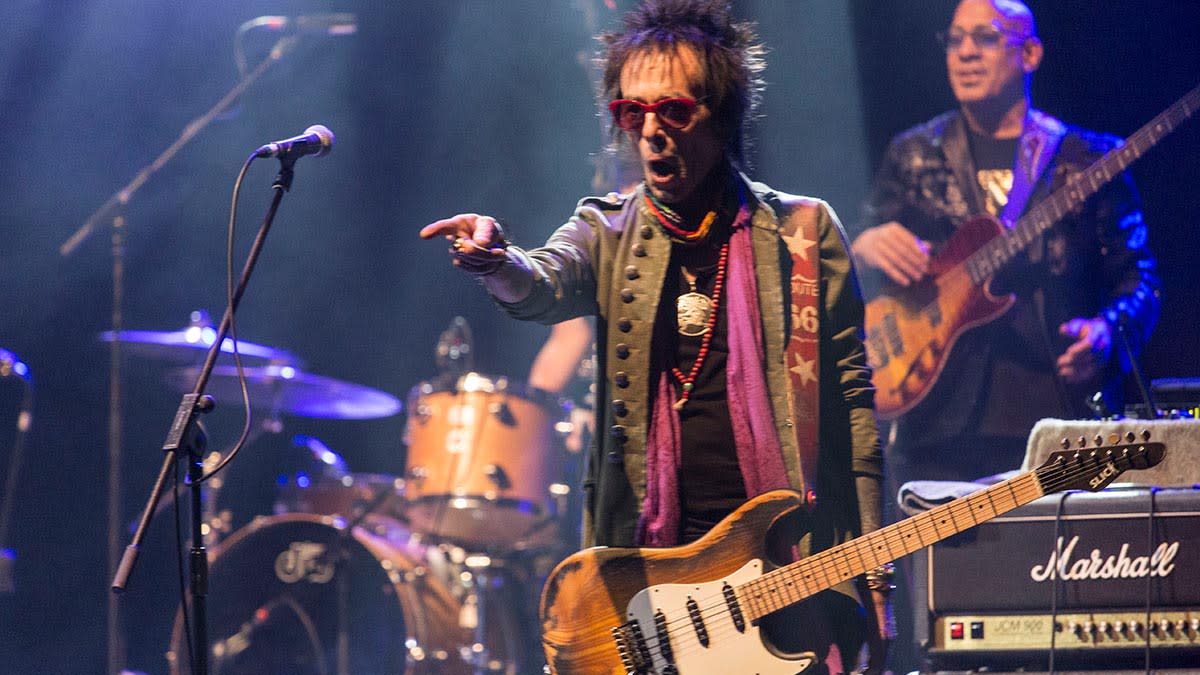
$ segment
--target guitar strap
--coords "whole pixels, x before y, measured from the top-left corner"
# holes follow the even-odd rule
[[[1030,109],[1026,116],[1024,127],[1012,170],[1013,180],[1004,209],[1000,215],[1000,220],[1010,229],[1023,213],[1036,184],[1054,156],[1066,131],[1065,126],[1058,120],[1037,110]]]
[[[785,349],[786,366],[790,384],[789,401],[802,481],[801,491],[809,505],[816,501],[816,476],[819,448],[819,307],[819,241],[817,229],[817,208],[801,201],[785,203],[789,215],[779,223],[791,259],[790,328]]]

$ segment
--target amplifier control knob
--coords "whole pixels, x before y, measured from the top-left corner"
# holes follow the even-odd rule
[[[1200,618],[1194,618],[1190,620],[1190,627],[1193,634],[1200,633]]]
[[[1142,624],[1137,620],[1130,620],[1129,626],[1131,633],[1135,636],[1140,636],[1142,629]]]
[[[1083,622],[1083,631],[1085,634],[1085,636],[1090,636],[1094,635],[1096,631],[1096,627],[1092,621],[1088,620]]]
[[[1124,635],[1126,631],[1126,625],[1124,621],[1119,620],[1114,622],[1114,629],[1117,635]]]
[[[1174,631],[1174,624],[1168,619],[1163,618],[1159,623],[1160,629],[1164,637],[1171,635]]]
[[[1083,637],[1083,628],[1077,621],[1072,620],[1067,623],[1067,630],[1072,634],[1082,639]]]
[[[1108,621],[1102,620],[1098,622],[1098,630],[1099,634],[1111,636],[1112,632],[1112,626]]]

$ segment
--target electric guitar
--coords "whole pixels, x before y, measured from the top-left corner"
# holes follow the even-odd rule
[[[643,674],[698,675],[714,673],[799,674],[810,670],[820,659],[815,652],[785,654],[762,640],[759,619],[877,567],[1054,492],[1067,489],[1101,490],[1125,470],[1149,468],[1161,461],[1166,448],[1160,443],[1133,443],[1053,452],[1042,467],[782,567],[769,569],[767,531],[780,517],[802,505],[799,494],[780,489],[752,498],[694,543],[674,548],[650,549],[595,547],[571,555],[552,571],[543,589],[540,612],[543,647],[553,675]]]
[[[990,215],[975,216],[962,224],[930,261],[929,275],[909,287],[891,287],[865,305],[866,346],[876,388],[875,403],[878,416],[888,420],[903,414],[920,402],[935,384],[958,337],[968,329],[988,323],[1005,313],[1015,302],[1014,295],[994,296],[988,287],[994,275],[1040,235],[1118,175],[1200,108],[1200,85],[1133,134],[1123,146],[1110,151],[1034,207],[1009,228]]]

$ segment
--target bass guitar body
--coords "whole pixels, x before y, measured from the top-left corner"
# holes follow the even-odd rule
[[[966,330],[990,322],[1006,312],[1014,303],[1013,296],[994,296],[988,289],[990,276],[966,263],[975,253],[1004,232],[1001,221],[982,214],[963,223],[930,262],[930,272],[924,280],[908,287],[891,287],[867,303],[865,309],[866,347],[876,389],[875,402],[878,415],[885,419],[892,419],[908,411],[923,399],[936,382],[955,343]]]

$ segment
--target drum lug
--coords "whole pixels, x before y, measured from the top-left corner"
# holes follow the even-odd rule
[[[510,407],[504,401],[496,401],[488,404],[488,411],[502,423],[506,426],[513,427],[517,425],[516,419]]]
[[[505,490],[511,488],[512,484],[509,478],[503,468],[495,464],[488,464],[483,468],[484,473],[488,478],[498,489]]]

